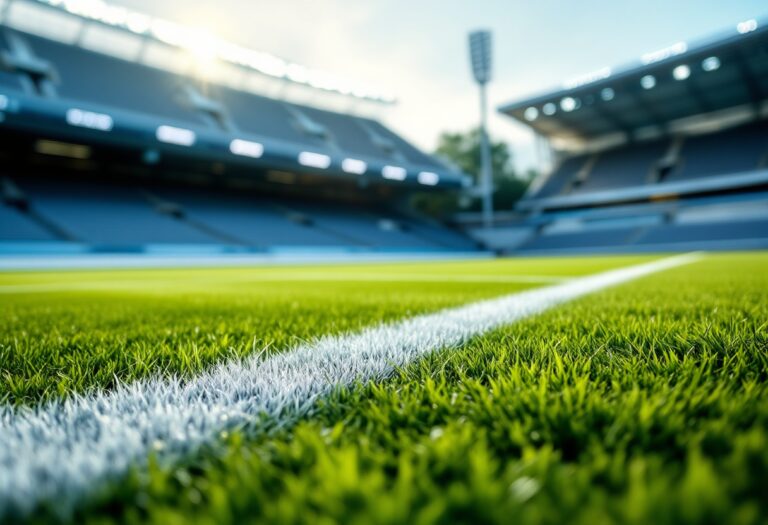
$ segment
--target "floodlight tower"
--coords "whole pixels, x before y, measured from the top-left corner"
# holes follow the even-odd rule
[[[487,98],[486,87],[491,78],[491,32],[486,30],[479,30],[469,33],[469,46],[471,63],[473,75],[480,88],[480,101],[481,121],[480,125],[481,173],[481,184],[483,220],[485,227],[492,227],[493,211],[492,197],[493,187],[490,144],[487,129]]]

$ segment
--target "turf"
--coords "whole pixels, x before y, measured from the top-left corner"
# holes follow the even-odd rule
[[[547,283],[546,278],[576,276],[638,262],[649,258],[608,257],[576,259],[567,266],[554,259],[413,264],[241,269],[96,271],[0,273],[0,402],[28,405],[97,388],[112,388],[116,383],[156,375],[192,375],[222,359],[242,357],[251,353],[282,351],[315,336],[351,331],[369,325]],[[516,277],[542,276],[541,282],[515,282]]]
[[[768,254],[708,255],[705,260],[596,294],[480,338],[460,350],[439,352],[404,369],[385,383],[355,386],[321,402],[312,416],[289,428],[270,428],[268,433],[229,435],[183,464],[135,472],[118,485],[105,487],[74,517],[75,522],[253,523],[764,523],[768,517],[764,488],[768,467]],[[635,261],[599,258],[507,261],[401,269],[405,272],[446,273],[447,283],[352,283],[340,281],[300,283],[293,292],[287,283],[237,283],[228,294],[223,286],[181,285],[176,295],[160,290],[88,291],[6,295],[2,300],[17,318],[3,336],[23,340],[41,368],[53,354],[83,360],[77,348],[63,346],[50,355],[40,338],[53,328],[66,345],[69,322],[102,330],[92,349],[123,339],[109,339],[116,326],[129,331],[138,318],[157,329],[189,321],[172,315],[196,299],[199,317],[218,304],[220,333],[241,330],[242,354],[254,350],[247,343],[256,331],[270,326],[275,349],[289,348],[294,329],[307,338],[530,286],[510,283],[450,283],[449,275],[492,274],[576,275]],[[242,308],[259,308],[260,300],[279,309],[296,300],[305,305],[305,320],[320,315],[323,320],[307,330],[300,321],[280,325],[278,319],[294,318],[293,313],[246,318]],[[187,338],[165,338],[169,353],[190,351],[196,340],[184,332]],[[146,373],[168,370],[191,374],[208,362],[186,368],[175,364],[151,365]],[[8,276],[9,285],[55,278],[32,274]],[[118,309],[110,327],[88,320],[89,316],[111,314],[106,305]],[[164,340],[148,329],[135,335],[150,338],[152,348]],[[88,378],[72,389],[106,385]],[[371,272],[369,267],[339,269],[342,274]],[[211,360],[222,358],[218,344],[210,343]],[[5,392],[13,402],[26,402],[23,397]],[[53,395],[44,389],[33,400]],[[249,289],[260,299],[243,298]],[[58,374],[43,372],[53,382]],[[41,511],[41,522],[52,517]],[[120,353],[136,349],[122,345]]]

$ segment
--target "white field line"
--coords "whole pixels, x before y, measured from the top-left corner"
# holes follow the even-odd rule
[[[194,285],[211,284],[251,284],[263,282],[397,282],[480,283],[555,283],[570,280],[572,276],[520,275],[415,274],[341,273],[318,273],[286,273],[258,275],[236,278],[211,278],[195,279]],[[119,281],[91,281],[36,283],[5,285],[0,285],[0,294],[31,293],[42,293],[64,291],[104,291],[134,289],[147,286],[172,286],[176,283],[172,277],[166,281],[159,279],[127,279]]]
[[[371,328],[349,335],[326,337],[265,359],[254,358],[221,364],[189,381],[154,379],[122,385],[112,391],[81,396],[31,409],[4,407],[0,413],[0,517],[25,515],[46,499],[64,512],[105,481],[119,479],[132,466],[143,466],[151,452],[156,452],[160,461],[170,462],[214,440],[225,430],[256,423],[262,413],[281,422],[309,412],[316,400],[336,388],[356,382],[382,380],[396,368],[438,349],[456,348],[471,338],[593,292],[696,260],[698,254],[687,254],[580,278],[561,284],[474,303]]]

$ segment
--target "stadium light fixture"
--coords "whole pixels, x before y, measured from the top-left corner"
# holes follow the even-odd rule
[[[600,95],[602,100],[607,102],[613,100],[615,97],[615,92],[613,88],[605,88],[601,90]]]
[[[564,97],[560,102],[560,106],[563,111],[568,112],[572,112],[580,107],[580,101],[573,97]]]
[[[439,175],[433,172],[423,171],[418,174],[417,179],[419,183],[423,185],[434,186],[438,184],[440,179],[439,180]]]
[[[656,85],[656,78],[652,75],[645,75],[640,79],[640,83],[643,88],[647,90],[653,89]]]
[[[737,31],[741,34],[746,34],[755,31],[758,27],[758,22],[754,19],[750,19],[737,24]]]
[[[706,72],[710,72],[715,71],[720,68],[721,64],[720,59],[716,56],[706,57],[702,62],[702,69]]]
[[[684,64],[678,66],[674,68],[672,74],[674,79],[680,81],[685,80],[689,78],[691,73],[690,67]]]
[[[347,158],[342,161],[342,170],[347,173],[358,175],[361,175],[365,173],[367,169],[367,163],[361,160],[351,158]]]
[[[524,117],[527,121],[531,122],[536,120],[539,116],[539,112],[537,108],[532,106],[526,109],[524,113]]]
[[[407,173],[406,169],[398,166],[386,165],[382,170],[382,175],[385,179],[392,180],[402,181],[406,179]]]
[[[480,142],[481,164],[481,178],[483,221],[486,227],[491,227],[493,220],[493,209],[492,196],[493,190],[491,156],[491,151],[487,128],[487,85],[491,79],[491,32],[486,30],[480,30],[469,33],[469,48],[471,65],[474,78],[480,89]]]
[[[7,109],[9,105],[9,100],[7,96],[0,94],[0,111],[3,111]]]
[[[76,108],[70,108],[66,114],[66,122],[73,126],[103,131],[111,131],[114,125],[113,118],[107,114],[88,111]]]
[[[196,135],[193,130],[166,125],[162,125],[157,128],[156,137],[159,141],[171,144],[190,147],[196,142]]]
[[[305,152],[300,153],[298,157],[298,163],[304,166],[320,169],[326,169],[330,166],[331,162],[330,156],[323,154],[312,152]]]
[[[260,158],[264,152],[264,148],[262,144],[255,142],[242,139],[233,139],[230,144],[229,148],[232,154],[253,158]]]
[[[545,115],[550,116],[555,114],[556,112],[556,105],[553,103],[549,102],[549,103],[544,104],[542,108],[542,113]]]

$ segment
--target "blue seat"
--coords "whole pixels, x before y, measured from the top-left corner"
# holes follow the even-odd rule
[[[665,180],[674,181],[680,181],[748,171],[757,169],[761,160],[768,154],[768,125],[764,122],[735,128],[712,134],[690,137],[686,139],[681,150],[679,167],[672,172]]]
[[[43,38],[25,34],[23,38],[28,41],[36,55],[53,63],[60,79],[56,86],[58,94],[63,98],[88,104],[95,104],[130,110],[162,118],[197,124],[205,124],[205,120],[191,108],[185,107],[181,87],[187,81],[182,77],[147,66],[123,60]]]

